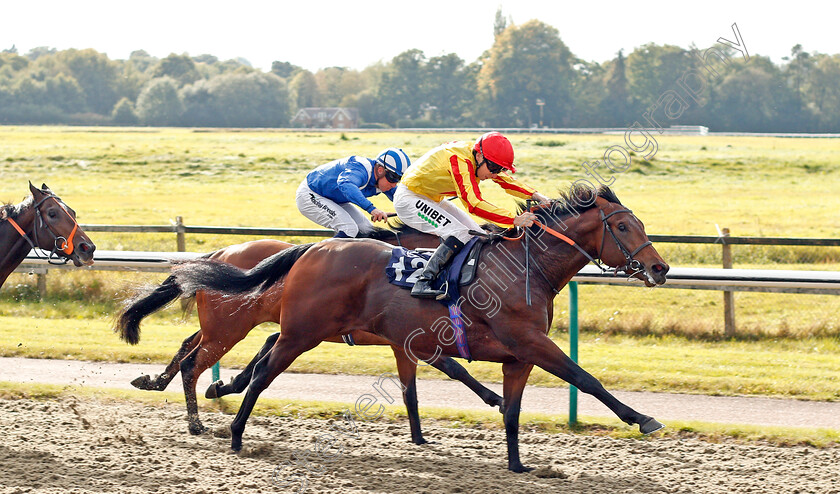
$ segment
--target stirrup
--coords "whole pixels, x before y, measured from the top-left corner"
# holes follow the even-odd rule
[[[431,287],[431,281],[422,280],[418,280],[412,288],[411,292],[411,296],[418,298],[436,298],[442,295],[445,295],[445,292],[441,292],[440,290],[436,290]],[[422,282],[425,286],[421,285]]]
[[[441,292],[437,295],[436,295],[435,299],[439,301],[443,300],[447,300],[450,298],[448,294],[449,282],[448,280],[444,282],[444,283],[440,288],[439,292]]]

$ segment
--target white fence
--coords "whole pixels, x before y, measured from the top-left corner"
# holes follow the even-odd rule
[[[767,270],[749,269],[688,268],[672,267],[668,274],[668,282],[661,287],[667,288],[738,291],[751,291],[840,295],[840,272],[826,271]],[[49,265],[46,259],[38,259],[32,252],[15,271],[45,274],[48,270],[63,269],[168,272],[175,263],[200,257],[203,253],[175,252],[101,251],[97,250],[95,254],[95,264],[78,268],[71,264],[62,265]],[[587,265],[572,279],[582,284],[598,284],[632,286],[645,286],[640,280],[602,273],[595,266]]]

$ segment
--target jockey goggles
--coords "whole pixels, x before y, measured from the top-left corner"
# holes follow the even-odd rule
[[[385,177],[388,182],[395,184],[399,183],[401,180],[401,176],[394,172],[386,168],[384,177]]]
[[[485,158],[484,158],[479,165],[480,168],[481,164],[486,164],[488,172],[493,174],[497,174],[501,173],[504,167]]]

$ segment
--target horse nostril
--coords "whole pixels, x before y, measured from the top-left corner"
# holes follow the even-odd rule
[[[655,263],[652,267],[653,272],[657,274],[665,274],[668,272],[669,268],[668,266],[660,263]]]
[[[92,252],[94,248],[93,249],[92,245],[84,242],[78,246],[79,250],[80,250],[85,253]]]

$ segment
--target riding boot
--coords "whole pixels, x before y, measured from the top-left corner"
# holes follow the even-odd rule
[[[435,298],[440,299],[445,296],[445,291],[432,289],[431,284],[439,274],[441,270],[450,260],[455,255],[464,247],[463,243],[455,237],[448,237],[433,253],[427,264],[412,288],[411,295],[420,298]]]

